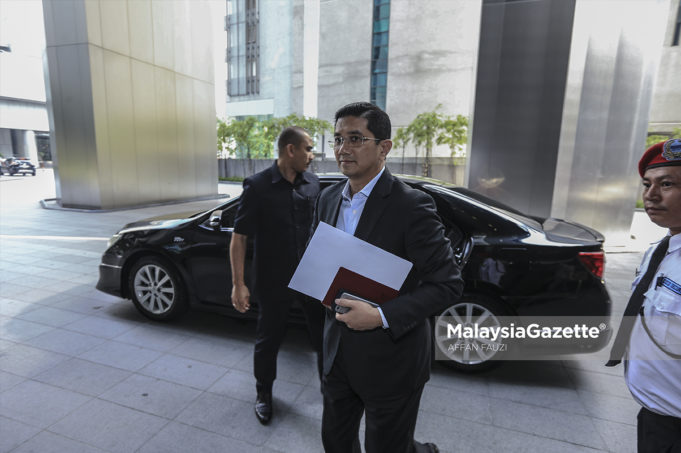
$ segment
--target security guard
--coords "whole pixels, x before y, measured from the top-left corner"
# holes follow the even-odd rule
[[[681,452],[681,140],[673,139],[655,144],[646,151],[639,163],[639,170],[643,183],[643,199],[646,212],[652,221],[658,225],[669,229],[668,235],[646,252],[635,280],[632,286],[634,290],[625,312],[625,316],[615,341],[608,366],[617,365],[624,354],[625,364],[625,379],[632,396],[642,407],[638,415],[638,452]]]

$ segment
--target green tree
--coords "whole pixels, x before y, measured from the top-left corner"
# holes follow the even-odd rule
[[[227,122],[217,118],[217,140],[218,150],[224,150],[230,155],[247,159],[250,173],[254,173],[254,164],[253,159],[260,158],[272,158],[275,147],[275,141],[279,133],[286,127],[295,125],[305,128],[313,136],[328,130],[333,130],[331,125],[328,121],[292,114],[282,118],[271,118],[264,120],[260,120],[255,117],[247,117],[240,119],[233,119]]]
[[[281,131],[286,127],[295,126],[301,127],[308,131],[313,140],[318,135],[322,135],[326,132],[333,132],[333,126],[327,121],[316,118],[300,115],[293,113],[285,117],[273,118],[267,120],[265,127],[267,130],[267,139],[273,142]]]
[[[647,148],[659,142],[664,141],[670,139],[676,139],[681,138],[681,127],[675,128],[672,132],[671,136],[665,135],[651,135],[647,136],[646,141],[646,148]]]
[[[255,117],[245,117],[245,118],[231,121],[225,126],[224,134],[229,138],[227,147],[230,151],[230,153],[238,157],[245,157],[248,161],[249,171],[252,175],[254,172],[254,164],[252,160],[261,145],[261,139],[259,131],[260,127],[259,122]]]
[[[459,115],[452,117],[439,112],[441,107],[439,103],[433,111],[418,114],[406,128],[399,128],[396,133],[396,146],[404,146],[409,143],[413,143],[416,149],[416,157],[418,162],[418,153],[420,148],[425,148],[425,158],[422,168],[423,176],[431,177],[431,167],[432,149],[435,144],[445,144],[449,146],[454,157],[467,141],[467,131],[468,121],[466,117]]]
[[[468,135],[468,118],[461,115],[456,115],[455,117],[448,116],[443,120],[440,134],[437,138],[437,144],[449,146],[451,153],[451,157],[455,158],[464,156],[463,152],[463,146],[467,143]]]
[[[228,150],[225,149],[228,143],[229,139],[227,132],[227,124],[222,118],[217,118],[217,154],[218,158],[223,158],[223,152]]]
[[[401,127],[397,129],[397,130],[393,138],[393,146],[396,148],[401,148],[402,153],[401,154],[402,165],[401,172],[404,172],[405,154],[405,147],[409,140],[406,132],[406,128]]]

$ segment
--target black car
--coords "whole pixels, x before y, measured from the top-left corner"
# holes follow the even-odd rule
[[[518,327],[526,317],[589,317],[598,321],[602,331],[596,339],[565,340],[560,353],[597,351],[607,345],[611,332],[609,322],[611,303],[602,278],[604,267],[603,236],[593,229],[564,220],[535,218],[469,190],[410,177],[401,177],[404,182],[431,195],[455,249],[457,259],[466,264],[462,271],[465,282],[464,296],[442,313],[434,313],[436,350],[450,360],[449,364],[464,371],[487,368],[494,359],[503,358],[505,352],[458,347],[490,344],[489,340],[453,340],[444,330],[453,322],[468,326],[474,324],[503,326],[515,319]],[[229,247],[238,201],[237,196],[211,210],[184,216],[174,215],[149,219],[129,224],[112,237],[102,259],[97,289],[132,301],[146,317],[161,321],[177,317],[190,306],[219,312],[238,317],[254,317],[258,301],[253,299],[248,314],[238,313],[230,304],[231,274],[229,266]],[[321,175],[322,188],[338,181],[340,176]],[[292,313],[292,321],[302,321],[302,313]],[[526,347],[529,351],[533,343],[529,340]]]
[[[25,175],[30,174],[34,176],[36,175],[36,167],[31,161],[26,158],[22,158],[8,157],[0,165],[0,175],[5,173],[10,175],[21,174]]]

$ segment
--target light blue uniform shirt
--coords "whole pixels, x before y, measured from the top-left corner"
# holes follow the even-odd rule
[[[679,383],[681,372],[681,360],[671,358],[658,348],[642,326],[641,317],[637,316],[631,335],[625,362],[625,380],[633,397],[640,405],[657,414],[681,418],[681,390]],[[651,334],[657,343],[673,354],[681,354],[681,233],[671,237],[666,255],[661,262],[647,292],[643,303],[645,320]],[[632,286],[634,288],[647,269],[655,244],[645,255],[637,277]]]
[[[379,173],[360,191],[352,196],[350,192],[350,183],[348,179],[342,193],[342,200],[336,224],[336,228],[344,231],[349,234],[354,235],[360,218],[364,209],[367,200],[378,180],[384,172],[385,168],[384,166]],[[377,307],[382,319],[383,327],[388,328],[389,326],[381,308]]]

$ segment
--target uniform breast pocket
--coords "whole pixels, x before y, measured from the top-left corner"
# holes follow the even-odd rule
[[[681,297],[672,291],[662,286],[660,286],[655,289],[651,289],[646,293],[646,297],[649,301],[650,305],[650,309],[645,312],[647,324],[651,335],[664,349],[673,354],[681,354]]]

